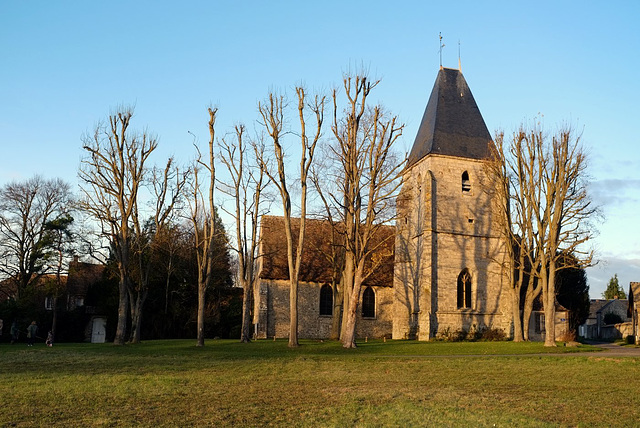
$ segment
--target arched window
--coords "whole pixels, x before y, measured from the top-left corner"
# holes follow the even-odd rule
[[[457,282],[457,308],[471,308],[471,276],[468,269],[464,268],[461,272],[458,277]]]
[[[468,172],[466,171],[464,171],[462,175],[462,192],[470,192],[471,188],[471,185]]]
[[[328,284],[324,284],[320,290],[320,316],[332,316],[333,310],[333,291],[332,287]]]
[[[364,289],[362,297],[362,314],[363,318],[375,318],[375,293],[372,288],[369,286]]]

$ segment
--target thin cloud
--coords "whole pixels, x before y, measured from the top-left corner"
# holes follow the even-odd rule
[[[623,179],[605,179],[590,183],[589,188],[590,193],[593,200],[596,204],[605,208],[613,205],[617,206],[629,204],[637,204],[640,200],[636,197],[629,197],[628,192],[640,188],[640,180],[636,179],[631,179],[627,180]]]
[[[602,298],[602,293],[604,292],[609,281],[617,273],[619,284],[627,294],[630,282],[640,282],[640,258],[627,259],[616,257],[608,257],[603,259],[595,266],[586,269],[587,276],[590,289],[590,298],[595,299]]]

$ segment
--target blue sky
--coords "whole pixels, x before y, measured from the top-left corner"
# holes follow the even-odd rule
[[[458,67],[458,40],[461,44],[462,69],[490,131],[515,129],[522,121],[542,114],[548,129],[567,121],[583,129],[583,140],[590,153],[591,195],[602,207],[606,219],[598,225],[600,236],[594,241],[601,263],[588,271],[592,297],[599,297],[608,279],[616,273],[625,289],[631,281],[640,281],[640,244],[638,237],[640,137],[635,128],[638,118],[640,54],[640,3],[634,1],[494,2],[429,2],[333,1],[315,2],[113,1],[105,2],[3,2],[0,7],[0,184],[41,174],[77,183],[76,172],[82,154],[80,137],[119,105],[135,105],[134,127],[151,131],[160,138],[157,162],[172,154],[185,163],[193,156],[190,131],[206,142],[207,105],[219,106],[218,134],[228,132],[235,123],[244,122],[252,130],[258,101],[272,90],[287,91],[300,82],[312,90],[329,90],[339,82],[344,71],[365,66],[372,76],[383,79],[374,97],[406,123],[401,149],[410,149],[439,67],[438,32],[444,36],[443,66]]]

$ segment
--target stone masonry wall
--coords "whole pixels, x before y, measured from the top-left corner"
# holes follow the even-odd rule
[[[633,300],[633,304],[631,309],[632,321],[632,334],[635,338],[635,342],[636,344],[640,343],[640,328],[639,324],[640,316],[640,311],[638,307],[640,303],[640,282],[630,282],[629,293],[628,299]]]
[[[393,337],[398,339],[407,337],[427,340],[446,330],[454,331],[463,329],[500,328],[510,335],[509,298],[503,287],[508,286],[508,267],[504,244],[496,225],[490,193],[484,190],[487,185],[483,161],[432,155],[423,159],[407,172],[402,190],[398,200],[398,236],[396,240],[396,266],[394,282],[395,296]],[[464,309],[457,308],[457,278],[465,267],[471,273],[472,306]],[[469,174],[470,191],[462,192],[462,176],[465,171]]]
[[[298,314],[299,321],[298,328],[299,338],[316,339],[324,339],[330,336],[332,321],[332,316],[319,316],[320,289],[323,284],[317,283],[299,283]],[[260,297],[266,297],[267,315],[264,337],[288,338],[289,334],[289,281],[269,280],[262,279],[261,287],[267,291]],[[392,319],[393,289],[389,287],[373,287],[376,297],[376,317],[372,319],[362,318],[360,309],[356,330],[357,338],[362,339],[366,337],[371,338],[390,337],[392,329]]]

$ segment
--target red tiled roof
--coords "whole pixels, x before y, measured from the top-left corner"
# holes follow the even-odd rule
[[[0,300],[4,300],[15,297],[17,293],[18,288],[15,280],[10,278],[0,281]],[[46,286],[49,283],[57,280],[56,274],[44,274],[39,277],[32,283],[34,287],[38,288]],[[60,280],[63,287],[67,284],[67,275],[61,275]]]
[[[105,265],[88,263],[74,261],[69,264],[69,278],[67,284],[67,290],[70,295],[86,295],[90,285],[95,283],[100,280],[105,269]]]
[[[333,250],[342,256],[344,252],[342,237],[338,231],[336,235],[336,242],[332,242],[332,225],[326,220],[306,219],[306,226],[305,241],[300,272],[300,281],[326,283],[331,281],[334,270],[330,259]],[[262,267],[259,278],[268,279],[285,280],[289,278],[286,237],[284,230],[284,218],[279,216],[263,216],[261,223],[261,231]],[[395,227],[391,226],[382,226],[375,237],[373,245],[381,244],[379,249],[375,251],[372,258],[380,257],[384,258],[378,267],[365,281],[365,285],[386,286],[392,286],[393,280],[394,245]],[[292,222],[294,238],[296,242],[299,231],[300,218],[293,218]],[[371,266],[371,259],[366,263]]]

